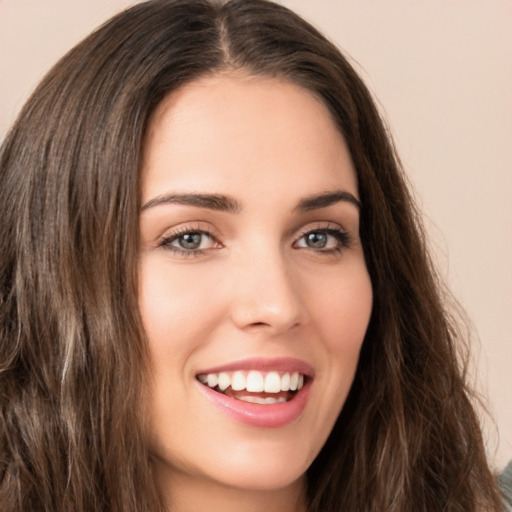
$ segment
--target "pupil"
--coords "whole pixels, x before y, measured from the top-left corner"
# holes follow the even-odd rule
[[[326,246],[327,242],[327,235],[324,233],[311,233],[307,235],[307,242],[309,247],[316,248],[323,248]]]
[[[183,235],[180,239],[180,244],[182,248],[189,249],[196,249],[200,246],[201,240],[201,234],[197,233],[188,233]]]

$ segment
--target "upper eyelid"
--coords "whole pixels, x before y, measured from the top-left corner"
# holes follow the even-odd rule
[[[347,237],[351,237],[350,233],[347,230],[340,226],[334,226],[322,226],[310,228],[302,230],[295,240],[298,241],[306,235],[317,232],[330,234],[339,234]]]
[[[349,230],[344,227],[344,226],[337,222],[331,221],[323,221],[325,222],[319,221],[321,222],[313,222],[309,223],[302,227],[298,231],[298,236],[302,236],[313,231],[331,230],[344,232],[348,234]]]
[[[188,223],[183,223],[171,228],[164,230],[162,235],[159,236],[159,239],[167,239],[180,236],[184,234],[191,233],[203,233],[208,235],[214,238],[219,238],[212,232],[214,232],[213,228],[207,223],[200,221],[195,221],[193,226]]]
[[[226,233],[214,226],[213,227],[209,221],[196,220],[189,222],[182,222],[175,226],[163,230],[162,234],[158,236],[156,240],[159,244],[164,241],[189,233],[203,233],[209,236],[217,242],[222,244],[225,240]],[[349,235],[353,235],[352,230],[346,228],[343,224],[336,220],[312,220],[296,228],[290,229],[288,235],[284,235],[286,239],[292,239],[293,243],[303,236],[313,231],[331,230],[341,232]]]
[[[158,237],[161,239],[168,238],[189,233],[204,233],[214,238],[219,239],[223,237],[222,232],[219,230],[213,227],[209,223],[202,221],[193,221],[194,226],[184,222],[175,227],[169,228],[163,231],[163,234]],[[351,230],[345,228],[343,225],[338,222],[332,221],[313,221],[307,223],[299,228],[293,228],[290,232],[289,236],[294,237],[299,237],[312,231],[319,230],[329,230],[342,231],[347,233]]]
[[[206,235],[211,238],[215,240],[217,240],[216,239],[209,231],[201,229],[191,229],[193,230],[188,230],[178,231],[163,235],[161,238],[162,241],[167,241],[177,239],[185,235],[193,233],[198,233],[202,235]]]

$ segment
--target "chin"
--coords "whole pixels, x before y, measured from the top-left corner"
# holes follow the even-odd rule
[[[291,486],[303,478],[307,469],[310,464],[297,464],[297,461],[292,461],[288,460],[284,461],[270,455],[259,460],[254,459],[226,468],[222,473],[222,482],[228,486],[251,491],[277,491]]]
[[[289,440],[285,441],[265,439],[243,441],[239,438],[230,441],[227,445],[221,442],[211,449],[203,451],[202,457],[196,457],[185,460],[178,461],[169,453],[165,455],[165,448],[160,447],[159,454],[154,456],[156,471],[164,481],[184,482],[193,479],[198,483],[201,481],[214,486],[249,491],[270,492],[285,489],[296,484],[302,480],[309,466],[316,455],[316,449],[311,456],[311,450],[306,445]]]

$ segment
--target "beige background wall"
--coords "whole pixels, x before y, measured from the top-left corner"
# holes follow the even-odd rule
[[[426,221],[441,269],[455,294],[471,316],[481,341],[474,348],[479,385],[488,395],[497,427],[487,422],[488,450],[498,468],[512,457],[512,96],[512,2],[508,0],[431,0],[422,2],[406,0],[282,0],[325,32],[356,61],[356,65],[378,99],[394,133],[398,147],[426,216]],[[110,15],[135,2],[124,0],[0,0],[0,141],[28,95],[45,71],[69,48]]]

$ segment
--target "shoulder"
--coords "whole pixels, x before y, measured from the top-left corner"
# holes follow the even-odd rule
[[[505,503],[505,512],[512,512],[512,461],[510,461],[503,472],[499,478],[498,482],[501,490],[503,494]]]

